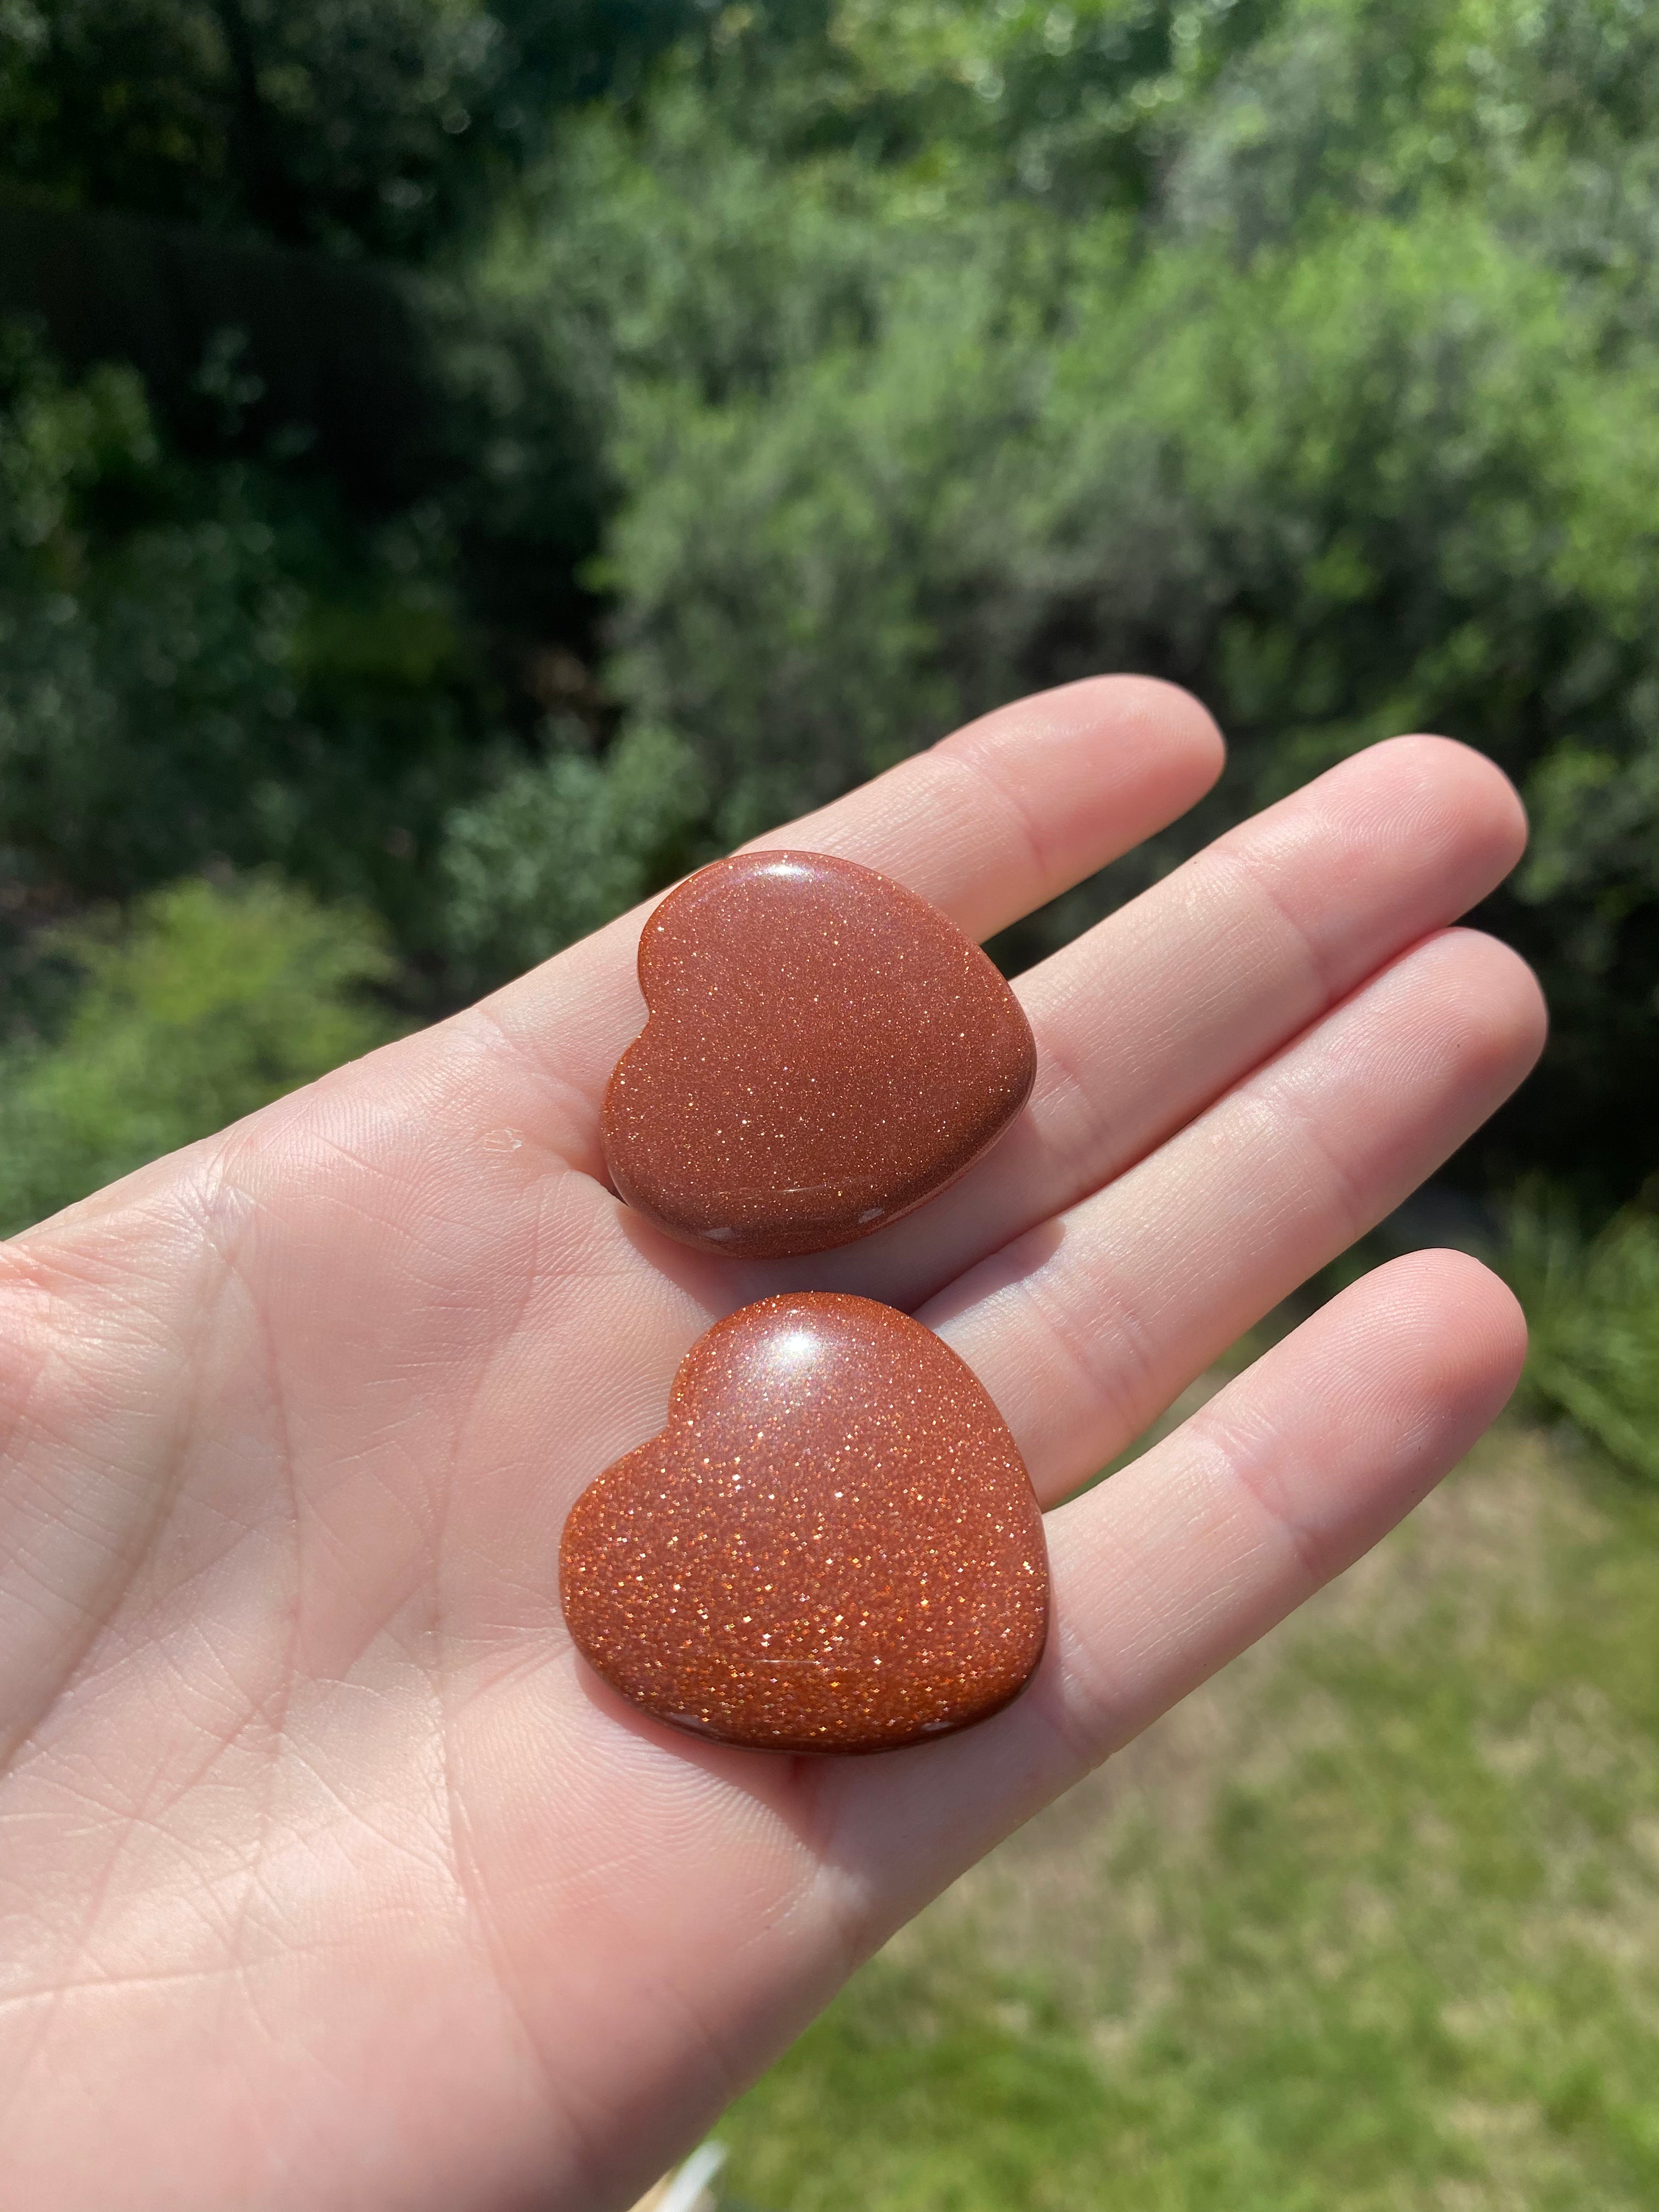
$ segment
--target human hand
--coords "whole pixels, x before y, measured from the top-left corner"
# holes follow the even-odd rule
[[[1514,793],[1479,756],[1433,738],[1375,747],[1229,836],[1019,982],[1041,1054],[1034,1098],[1012,1133],[954,1188],[887,1231],[811,1261],[724,1264],[662,1239],[605,1189],[596,1128],[604,1081],[641,1021],[631,915],[457,1018],[385,1049],[0,1247],[0,2200],[38,2211],[374,2207],[380,2212],[625,2205],[804,2025],[857,1962],[974,1859],[1355,1558],[1462,1455],[1513,1387],[1524,1334],[1509,1293],[1474,1261],[1446,1252],[1396,1261],[1346,1291],[1123,1474],[1050,1516],[1054,1632],[1032,1688],[983,1728],[913,1750],[851,1761],[748,1754],[677,1735],[622,1705],[574,1659],[556,1605],[556,1547],[568,1505],[601,1468],[660,1428],[676,1364],[714,1318],[784,1286],[851,1289],[915,1310],[975,1369],[1009,1423],[1045,1504],[1065,1498],[1269,1307],[1397,1203],[1502,1101],[1537,1054],[1544,1018],[1532,978],[1494,941],[1446,927],[1514,865],[1525,832]],[[1219,743],[1201,708],[1164,685],[1116,678],[1069,686],[999,712],[769,842],[845,853],[907,882],[981,937],[1003,927],[1184,811],[1219,769]]]

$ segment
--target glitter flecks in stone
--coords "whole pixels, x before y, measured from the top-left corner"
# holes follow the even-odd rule
[[[704,1334],[679,1366],[663,1432],[609,1467],[576,1501],[561,1546],[561,1596],[577,1649],[623,1696],[665,1723],[732,1744],[791,1752],[867,1753],[913,1743],[982,1721],[1018,1695],[1042,1657],[1048,1618],[1048,1569],[1041,1516],[1018,1449],[988,1394],[963,1363],[931,1332],[898,1310],[849,1295],[787,1292],[742,1309]]]
[[[903,1215],[958,1177],[1006,1128],[1029,1097],[1036,1068],[1034,1041],[1022,1009],[993,963],[940,912],[897,883],[852,862],[819,854],[781,852],[740,854],[702,870],[669,896],[645,925],[638,962],[648,1023],[617,1065],[603,1102],[603,1146],[611,1179],[623,1200],[674,1237],[735,1258],[804,1254],[852,1241]]]

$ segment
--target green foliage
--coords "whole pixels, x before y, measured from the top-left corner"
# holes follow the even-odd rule
[[[449,942],[460,971],[474,984],[496,983],[544,959],[664,884],[693,860],[689,842],[707,809],[708,793],[696,757],[682,741],[638,725],[601,762],[568,747],[555,747],[543,762],[516,769],[489,793],[452,816],[442,863],[448,890]]]
[[[341,252],[422,253],[480,206],[542,136],[548,111],[607,89],[681,28],[693,11],[679,0],[505,0],[495,8],[471,0],[11,0],[0,13],[0,179],[67,206],[109,207],[212,222]]]
[[[422,939],[422,862],[435,848],[441,811],[473,781],[464,714],[477,705],[442,572],[442,555],[412,522],[367,538],[335,527],[325,505],[298,503],[275,482],[240,465],[190,471],[166,454],[131,374],[106,368],[70,384],[15,337],[0,370],[0,850],[22,894],[49,909],[68,899],[130,896],[220,856],[242,866],[274,862],[329,894],[368,899],[392,916],[412,943]]]
[[[23,929],[66,902],[141,891],[220,854],[373,904],[391,919],[430,1003],[524,965],[688,862],[832,794],[999,699],[1101,667],[1146,668],[1193,685],[1229,731],[1233,760],[1221,792],[1145,855],[1004,942],[1011,963],[1037,956],[1224,823],[1369,739],[1408,726],[1442,727],[1487,750],[1523,785],[1540,828],[1533,860],[1483,917],[1541,966],[1555,1019],[1546,1068],[1466,1164],[1487,1182],[1539,1164],[1611,1206],[1652,1167],[1650,1102],[1659,1077],[1659,36],[1624,0],[783,0],[708,8],[674,0],[129,1],[46,11],[24,0],[0,17],[0,110],[12,188],[63,209],[125,205],[307,246],[203,246],[190,314],[215,329],[204,363],[145,340],[149,395],[117,371],[15,368],[0,395],[0,828]],[[408,351],[380,410],[330,362]],[[313,302],[318,327],[285,349],[283,315],[207,312],[240,298]],[[155,274],[193,265],[184,232],[144,233]],[[418,280],[343,268],[362,253],[423,258]],[[92,328],[59,281],[52,326]],[[681,746],[659,784],[629,765]]]
[[[1068,928],[1207,831],[1357,746],[1401,727],[1440,727],[1485,748],[1538,797],[1550,851],[1490,918],[1543,967],[1558,1019],[1545,1074],[1484,1143],[1489,1176],[1530,1158],[1616,1194],[1651,1164],[1646,1103],[1659,1076],[1659,902],[1653,883],[1659,414],[1650,330],[1659,282],[1636,233],[1652,198],[1630,88],[1561,12],[1304,1],[1253,16],[1169,18],[1149,7],[1059,13],[939,6],[833,13],[824,50],[767,40],[761,17],[731,40],[733,76],[677,76],[627,135],[601,118],[572,137],[548,191],[546,224],[495,264],[502,282],[554,295],[612,360],[611,453],[620,492],[599,575],[616,596],[611,680],[629,714],[685,737],[708,766],[720,841],[815,802],[1000,698],[1103,666],[1146,668],[1189,684],[1215,708],[1235,747],[1224,793],[1142,866],[1064,909]],[[1145,123],[1146,188],[1038,189],[987,149],[992,117],[1023,144],[999,41],[1082,36],[1085,15],[1126,72],[1116,93]],[[853,82],[924,104],[921,137],[854,124]],[[811,80],[840,125],[767,137]],[[1066,114],[1079,130],[1106,130],[1080,92]],[[1644,82],[1646,46],[1631,30],[1626,59]],[[1598,762],[1598,796],[1565,763]],[[1024,957],[1055,941],[1041,926],[1023,934]]]
[[[1571,689],[1582,715],[1626,740],[1644,662],[1633,634],[1646,587],[1649,498],[1659,468],[1648,378],[1606,374],[1553,283],[1464,216],[1447,212],[1407,228],[1380,219],[1244,269],[1200,246],[1144,258],[1109,233],[1091,267],[1072,257],[1063,324],[1009,301],[1006,254],[893,288],[878,343],[822,351],[758,396],[709,404],[678,380],[636,403],[619,450],[633,495],[612,535],[623,690],[647,712],[735,761],[768,757],[809,792],[1022,686],[1109,665],[1154,665],[1224,696],[1245,770],[1261,788],[1412,716],[1439,716],[1523,772],[1540,746],[1533,702],[1547,680]]]
[[[388,981],[394,969],[382,928],[362,912],[325,906],[272,878],[251,878],[226,890],[199,881],[183,883],[141,901],[125,928],[97,919],[58,932],[48,948],[83,976],[62,1035],[52,1043],[12,1044],[0,1058],[0,1231],[9,1235],[160,1154],[207,1134],[391,1037],[397,1024],[363,991]]]
[[[718,799],[717,833],[730,842],[833,795],[951,724],[976,672],[953,660],[942,626],[958,608],[965,636],[990,593],[969,608],[961,588],[975,566],[984,477],[964,471],[991,422],[1018,398],[1018,364],[1010,364],[1011,394],[978,345],[971,316],[984,300],[941,281],[919,287],[910,329],[922,342],[872,367],[861,352],[829,354],[804,369],[787,397],[702,409],[678,393],[635,408],[623,454],[636,494],[612,534],[611,562],[620,595],[613,678],[639,714],[684,733],[708,763]]]
[[[917,181],[973,196],[1016,194],[1074,216],[1112,206],[1142,208],[1152,199],[1170,124],[1278,13],[1279,0],[1082,0],[1072,6],[1029,0],[836,0],[820,9],[784,5],[725,7],[713,21],[702,76],[745,140],[786,161],[847,149]]]
[[[450,210],[476,142],[474,109],[489,98],[501,25],[482,8],[437,0],[307,0],[271,9],[250,0],[58,0],[45,9],[15,0],[0,41],[0,121],[11,176],[72,204],[112,204],[169,215],[246,222],[285,240],[396,249],[419,241]]]
[[[1566,1418],[1626,1468],[1659,1483],[1659,1218],[1639,1206],[1625,1209],[1594,1235],[1586,1235],[1569,1200],[1534,1186],[1512,1208],[1503,1264],[1527,1312],[1530,1340],[1525,1384],[1535,1405]]]

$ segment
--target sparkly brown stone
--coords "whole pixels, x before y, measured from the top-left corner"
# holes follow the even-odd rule
[[[1020,1455],[990,1398],[965,1364],[927,1328],[896,1310],[848,1295],[802,1291],[746,1306],[703,1334],[679,1366],[663,1432],[606,1469],[576,1501],[562,1537],[560,1594],[576,1646],[617,1691],[665,1722],[734,1744],[793,1752],[869,1753],[955,1730],[988,1717],[1017,1696],[1039,1662],[1048,1630],[1048,1575],[1042,1520]]]
[[[848,860],[798,852],[738,855],[703,869],[668,896],[647,923],[638,959],[648,1023],[614,1069],[602,1109],[605,1156],[617,1190],[637,1210],[679,1239],[734,1257],[779,1256],[843,1244],[903,1215],[956,1179],[1000,1135],[1027,1100],[1036,1073],[1035,1043],[1021,1008],[994,964],[940,912],[896,883]]]

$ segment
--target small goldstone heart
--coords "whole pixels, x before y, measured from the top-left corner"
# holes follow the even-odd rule
[[[993,963],[939,911],[900,884],[855,863],[820,854],[775,852],[738,855],[700,871],[668,896],[645,925],[638,961],[648,1022],[613,1070],[601,1113],[605,1158],[615,1187],[628,1203],[672,1236],[710,1251],[745,1258],[800,1254],[847,1243],[898,1218],[950,1184],[996,1141],[1024,1105],[1034,1083],[1036,1049],[1022,1008]]]

